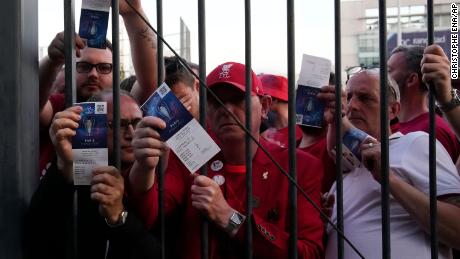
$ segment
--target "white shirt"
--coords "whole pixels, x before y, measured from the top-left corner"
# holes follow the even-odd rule
[[[345,175],[343,179],[343,203],[344,229],[345,235],[358,249],[365,258],[382,258],[381,209],[381,185],[373,178],[371,173],[364,167],[360,167]],[[390,137],[389,154],[389,163],[393,171],[405,181],[424,193],[429,194],[429,166],[428,135],[424,132],[413,132],[406,135],[399,133],[394,134]],[[431,258],[430,241],[429,237],[419,226],[402,206],[390,195],[390,222],[391,254],[392,258],[403,259],[407,258],[414,259]],[[460,178],[450,156],[441,144],[437,141],[436,146],[437,158],[436,162],[437,170],[437,196],[448,194],[460,194]],[[327,228],[328,242],[326,250],[326,258],[337,258],[337,233],[329,224]],[[440,244],[439,249],[439,258],[452,258],[450,249]],[[345,258],[359,258],[359,257],[345,241]],[[334,205],[331,220],[336,224],[336,206]],[[330,191],[335,194],[335,184]]]

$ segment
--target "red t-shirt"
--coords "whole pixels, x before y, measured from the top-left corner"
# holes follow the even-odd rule
[[[460,146],[458,141],[455,135],[451,130],[446,122],[439,116],[435,114],[436,130],[436,138],[444,147],[450,155],[454,163],[456,162],[459,156],[460,152]],[[416,131],[423,131],[429,133],[429,113],[425,113],[407,122],[399,122],[399,129],[401,133],[405,134]]]
[[[280,146],[280,147],[287,148],[289,144],[289,142],[288,127],[287,127],[277,130],[273,128],[270,128],[263,132],[262,135],[267,141],[274,143]],[[295,130],[296,134],[295,139],[296,137],[296,145],[297,147],[302,138],[302,131],[300,127],[296,126]]]
[[[259,148],[253,160],[253,193],[254,205],[253,216],[245,221],[252,220],[253,229],[253,250],[255,258],[288,258],[289,225],[288,192],[289,181],[275,166]],[[201,213],[192,206],[190,189],[194,178],[172,152],[164,178],[165,198],[165,208],[166,218],[180,211],[180,216],[176,223],[181,235],[176,235],[174,240],[177,247],[182,248],[173,250],[172,258],[187,258],[196,259],[200,258],[200,223],[202,218]],[[221,152],[208,162],[208,176],[219,184],[223,195],[230,206],[243,214],[246,214],[246,171],[244,166],[236,166],[226,165]],[[298,192],[298,244],[299,258],[322,258],[323,252],[322,238],[323,234],[323,224],[318,213],[308,201]],[[209,227],[209,258],[242,258],[244,250],[246,225],[244,223],[234,238],[230,237],[210,222]],[[320,184],[323,168],[320,161],[307,153],[297,150],[298,183],[316,204],[320,205]],[[150,190],[142,195],[136,196],[130,195],[130,202],[149,228],[158,223],[158,187],[156,183]],[[280,164],[285,170],[289,167],[288,150],[261,139],[261,143]]]
[[[322,163],[324,167],[324,175],[321,186],[321,192],[324,193],[329,192],[332,185],[336,179],[336,169],[335,162],[329,155],[327,149],[327,139],[325,135],[315,143],[307,147],[299,148],[299,149],[308,153],[314,156],[319,159]]]
[[[49,124],[48,127],[41,129],[40,134],[40,145],[39,164],[39,168],[40,176],[43,176],[46,172],[47,168],[49,167],[50,163],[55,157],[55,152],[54,147],[51,140],[49,136]],[[65,99],[64,94],[53,94],[55,95],[50,95],[49,100],[52,106],[53,110],[53,118],[56,113],[64,110],[65,106]]]

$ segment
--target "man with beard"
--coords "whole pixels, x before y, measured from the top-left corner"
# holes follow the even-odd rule
[[[130,93],[138,103],[143,103],[157,87],[156,39],[153,33],[142,20],[128,5],[125,0],[119,0],[119,10],[127,30],[132,52],[132,58],[137,80]],[[48,48],[48,55],[40,61],[39,72],[40,88],[39,92],[40,118],[40,171],[43,176],[54,155],[53,147],[48,135],[48,129],[55,114],[60,111],[64,110],[64,94],[56,94],[49,96],[50,89],[65,61],[64,48],[64,35],[62,31],[54,39]],[[106,49],[86,48],[84,41],[77,35],[75,40],[77,57],[76,70],[77,101],[82,102],[101,91],[112,87],[112,55],[110,42],[106,41]],[[141,0],[131,0],[132,5],[143,14]]]
[[[127,92],[122,92],[120,96],[120,119],[121,173],[116,168],[109,166],[100,167],[93,170],[91,186],[79,186],[77,229],[73,229],[69,226],[73,219],[72,209],[74,188],[73,179],[72,136],[75,136],[82,109],[80,106],[73,106],[61,112],[57,113],[51,125],[49,133],[57,153],[57,160],[52,163],[47,174],[43,177],[37,190],[32,198],[26,221],[26,258],[65,258],[72,246],[73,236],[76,232],[77,241],[76,254],[81,258],[157,258],[159,250],[156,241],[138,219],[123,202],[124,190],[124,179],[127,175],[127,171],[134,161],[134,157],[131,142],[136,126],[142,118],[142,112],[134,99]],[[111,90],[106,90],[93,97],[91,101],[102,101],[107,102],[107,109],[108,131],[107,138],[109,159],[113,150],[113,103]]]

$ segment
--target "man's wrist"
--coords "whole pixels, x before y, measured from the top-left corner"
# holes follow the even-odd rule
[[[439,98],[438,101],[438,107],[445,113],[449,112],[450,111],[459,106],[460,106],[460,99],[458,91],[455,89],[451,89],[450,92],[449,96],[445,98]]]
[[[246,218],[246,216],[242,215],[242,214],[235,210],[233,210],[229,217],[226,225],[225,230],[228,234],[232,236],[236,235],[236,234],[241,226],[243,225]]]
[[[114,216],[108,217],[105,218],[106,224],[110,227],[118,227],[123,225],[127,222],[126,221],[128,215],[128,211],[124,209],[123,209],[118,213],[114,214]]]

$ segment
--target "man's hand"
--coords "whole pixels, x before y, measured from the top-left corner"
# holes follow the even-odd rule
[[[208,177],[200,175],[195,177],[192,187],[191,185],[191,194],[192,206],[198,210],[210,220],[223,229],[225,229],[234,210],[229,206],[227,202],[223,196],[222,192],[218,184]]]
[[[164,129],[166,126],[165,122],[159,118],[150,116],[146,116],[139,123],[135,130],[132,142],[132,145],[134,149],[134,155],[137,163],[146,170],[153,169],[157,166],[160,156],[167,150],[167,146],[161,139],[157,129]]]
[[[334,194],[324,193],[321,197],[322,208],[322,212],[328,216],[329,218],[332,216],[334,204],[335,202],[335,196]],[[322,220],[325,222],[326,222],[326,220]]]
[[[65,61],[64,37],[64,32],[61,32],[57,34],[48,47],[48,56],[50,61],[57,67],[59,67],[63,65]],[[76,56],[80,58],[80,50],[84,48],[85,46],[85,42],[77,35],[75,35]]]
[[[69,181],[72,177],[71,172],[66,172],[72,168],[73,163],[72,148],[72,137],[76,135],[76,130],[79,124],[78,123],[80,119],[80,114],[83,109],[79,106],[73,106],[61,112],[56,113],[56,114],[49,129],[49,134],[52,142],[56,151],[58,159],[58,168],[64,172],[65,176]]]
[[[124,193],[124,182],[123,178],[119,172],[115,167],[109,166],[102,167],[96,168],[92,170],[93,175],[91,183],[91,199],[99,203],[99,211],[100,215],[106,218],[109,223],[114,224],[118,222],[120,215],[124,208],[122,200]]]
[[[452,99],[451,90],[452,89],[450,75],[450,62],[448,58],[441,47],[437,45],[431,45],[425,48],[425,49],[423,58],[421,62],[421,69],[423,76],[422,78],[424,83],[428,84],[432,83],[436,90],[436,100],[441,104],[447,103]]]
[[[318,99],[322,100],[325,104],[324,119],[327,124],[331,124],[335,123],[335,119],[334,121],[336,109],[335,94],[335,86],[329,85],[327,86],[323,86],[317,96]],[[343,90],[341,94],[342,96],[342,118],[345,114],[346,110],[346,95],[344,91]]]
[[[381,183],[381,145],[376,139],[372,138],[367,138],[361,145],[360,150],[361,148],[361,153],[362,161],[363,165],[371,172],[374,178],[377,182]]]

